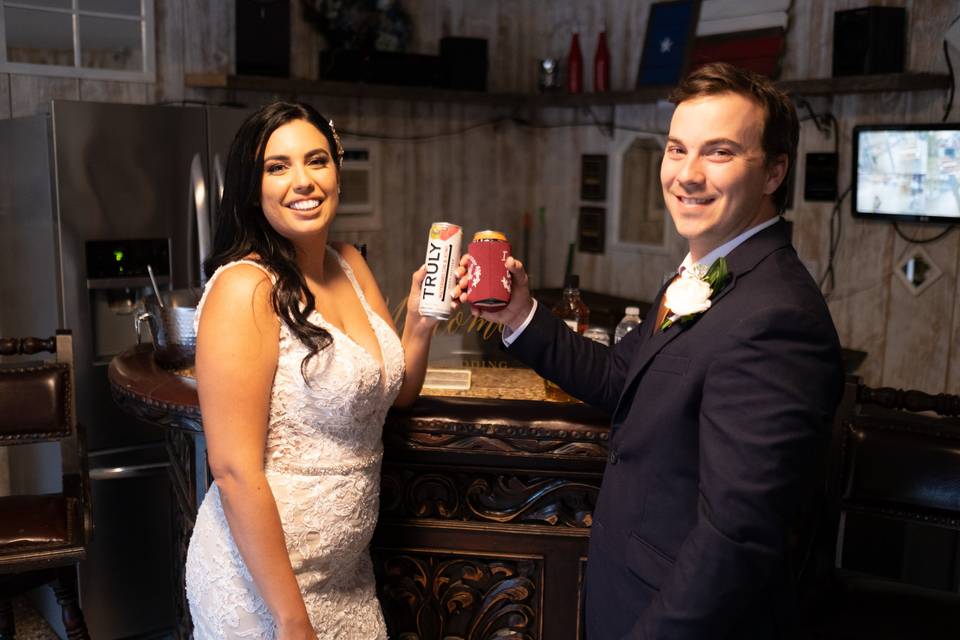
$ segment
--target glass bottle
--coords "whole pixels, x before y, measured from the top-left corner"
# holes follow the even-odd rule
[[[605,31],[601,31],[599,35],[598,42],[594,58],[593,77],[593,88],[594,92],[605,92],[609,91],[610,85],[610,55],[607,44]]]
[[[586,331],[589,323],[589,309],[580,297],[579,282],[579,275],[571,274],[566,277],[561,302],[551,310],[555,315],[564,321],[573,331],[582,334]]]
[[[579,41],[579,33],[575,31],[573,34],[570,48],[568,56],[567,73],[567,89],[569,93],[582,93],[583,61]]]

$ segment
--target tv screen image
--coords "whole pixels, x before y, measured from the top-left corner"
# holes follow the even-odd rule
[[[960,222],[960,125],[926,125],[860,126],[854,128],[854,178],[852,206],[854,215],[868,218],[943,223],[948,224]]]

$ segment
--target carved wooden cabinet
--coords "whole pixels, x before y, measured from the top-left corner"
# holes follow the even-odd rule
[[[572,640],[579,638],[582,621],[581,595],[592,516],[607,452],[608,416],[584,405],[549,402],[424,397],[411,410],[390,412],[384,431],[385,450],[379,520],[371,550],[378,583],[378,593],[393,640]],[[183,563],[196,512],[209,483],[195,381],[157,368],[148,347],[140,347],[113,359],[109,374],[115,402],[138,417],[167,429],[177,519],[171,558],[171,580],[178,597],[177,638],[189,638],[191,626],[183,586]]]
[[[564,640],[579,638],[582,621],[581,595],[590,526],[606,453],[608,417],[585,406],[537,402],[422,398],[411,411],[391,413],[386,425],[380,519],[372,548],[381,601],[392,639],[484,639],[501,638]]]

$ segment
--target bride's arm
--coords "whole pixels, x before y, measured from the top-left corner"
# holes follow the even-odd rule
[[[418,398],[423,385],[429,356],[430,342],[435,328],[439,321],[435,318],[419,315],[419,301],[420,287],[426,272],[425,265],[412,274],[410,291],[408,295],[407,308],[401,340],[403,347],[405,362],[405,376],[401,387],[393,406],[400,407],[409,406]]]
[[[436,318],[420,316],[418,311],[420,286],[425,274],[425,267],[421,266],[412,276],[406,307],[406,314],[401,342],[404,351],[405,371],[403,382],[394,403],[396,407],[410,406],[419,395],[423,384],[429,355],[430,343],[434,329],[438,322]],[[369,304],[396,332],[396,327],[382,295],[370,270],[360,253],[351,245],[344,243],[335,243],[334,248],[347,260],[355,274]]]
[[[283,638],[315,638],[290,561],[275,499],[264,473],[265,440],[269,416],[270,393],[278,359],[279,323],[271,303],[271,281],[262,271],[253,266],[239,265],[222,272],[208,294],[204,304],[198,331],[196,366],[199,396],[211,472],[220,492],[224,513],[240,553]]]

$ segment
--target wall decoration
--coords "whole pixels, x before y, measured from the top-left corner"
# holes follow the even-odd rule
[[[671,0],[664,2],[657,2],[651,5],[648,19],[643,51],[637,81],[637,86],[654,85],[675,85],[683,76],[686,70],[700,4],[699,0]]]
[[[607,156],[603,154],[586,154],[581,156],[581,199],[591,201],[605,201],[607,185]]]

